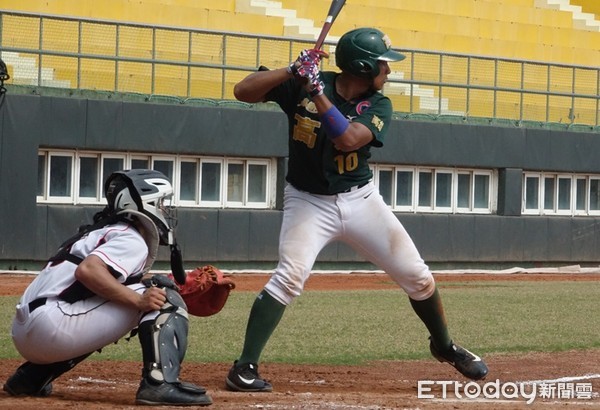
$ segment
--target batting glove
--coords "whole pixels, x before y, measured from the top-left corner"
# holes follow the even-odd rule
[[[313,70],[312,66],[318,66],[320,62],[321,56],[325,54],[319,50],[310,49],[306,49],[301,51],[297,59],[288,66],[287,71],[291,74],[297,78],[308,78],[309,71]]]
[[[305,88],[311,97],[314,97],[322,94],[325,86],[320,76],[320,72],[318,66],[316,64],[309,67],[307,74]]]

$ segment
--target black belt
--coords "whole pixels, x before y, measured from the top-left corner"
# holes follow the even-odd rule
[[[348,193],[361,188],[367,185],[370,181],[368,181],[364,183],[357,186],[354,186],[349,188],[345,190],[340,192],[341,193]]]
[[[45,305],[47,299],[46,297],[42,297],[34,300],[28,304],[29,309],[29,313],[31,313],[36,309],[41,306]]]

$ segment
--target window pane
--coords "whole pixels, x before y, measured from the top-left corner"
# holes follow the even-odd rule
[[[82,157],[80,160],[80,171],[79,194],[80,197],[93,198],[97,198],[98,170],[98,159],[95,157]]]
[[[181,177],[179,193],[181,200],[196,201],[197,185],[197,164],[194,162],[181,162]]]
[[[221,201],[220,194],[221,183],[220,179],[221,175],[221,163],[202,163],[201,168],[201,201]]]
[[[594,211],[600,210],[600,180],[596,179],[591,179],[590,182],[590,205],[589,210]]]
[[[488,175],[474,175],[474,182],[475,183],[474,190],[474,208],[489,208],[489,204],[490,194],[489,190],[490,178]]]
[[[267,169],[266,165],[250,164],[248,167],[248,200],[251,202],[266,202],[266,195]]]
[[[399,171],[396,175],[397,180],[396,195],[396,206],[412,206],[413,177],[413,172],[409,171]]]
[[[45,184],[46,180],[45,176],[46,172],[46,155],[38,155],[38,165],[37,188],[37,196],[45,196]]]
[[[576,209],[582,211],[586,209],[586,199],[587,187],[587,183],[586,179],[577,179],[576,184]]]
[[[153,169],[162,172],[172,183],[173,179],[173,171],[174,165],[173,161],[167,160],[156,160],[153,165]]]
[[[432,206],[432,172],[419,172],[419,193],[418,204],[419,206],[428,207]]]
[[[445,173],[436,173],[436,207],[451,207],[452,175]]]
[[[385,203],[390,206],[392,205],[392,179],[393,175],[391,170],[381,170],[378,174],[379,191],[383,198]]]
[[[571,206],[570,204],[571,200],[571,179],[563,178],[558,178],[558,209],[565,210],[570,210]]]
[[[554,205],[555,183],[555,177],[544,177],[544,209],[550,210],[554,210]]]
[[[149,167],[149,163],[148,159],[132,159],[131,164],[131,169],[148,169]]]
[[[460,208],[470,208],[471,204],[470,198],[471,186],[471,174],[458,174],[457,199],[457,206]]]
[[[71,195],[72,162],[72,158],[64,156],[50,156],[50,196],[57,196],[70,197]]]
[[[539,177],[527,177],[526,180],[526,209],[539,209]]]
[[[103,158],[103,166],[102,183],[104,183],[112,173],[122,170],[124,166],[123,159],[119,158]]]
[[[227,195],[227,201],[232,202],[243,202],[243,164],[229,164],[228,167]]]

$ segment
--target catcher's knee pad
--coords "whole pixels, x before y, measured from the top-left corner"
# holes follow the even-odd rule
[[[145,375],[159,382],[177,383],[180,371],[180,365],[187,349],[187,340],[189,321],[185,303],[178,292],[170,287],[165,287],[167,300],[159,312],[158,316],[152,321],[141,322],[138,332],[144,358],[144,365]],[[153,277],[153,285],[157,284]]]

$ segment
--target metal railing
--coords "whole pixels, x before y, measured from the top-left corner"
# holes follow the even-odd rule
[[[0,10],[0,52],[11,73],[9,84],[122,93],[136,93],[151,96],[169,96],[185,102],[191,100],[233,100],[233,85],[259,66],[283,67],[293,60],[301,49],[311,47],[314,40],[255,35],[221,31],[198,30],[15,12]],[[408,56],[403,62],[390,64],[392,72],[383,92],[393,101],[395,112],[436,117],[449,116],[461,119],[478,118],[508,120],[518,123],[526,121],[586,126],[596,130],[600,124],[600,68],[418,50],[398,49]],[[323,70],[335,70],[335,44],[326,41],[325,48],[331,56],[323,61]]]

